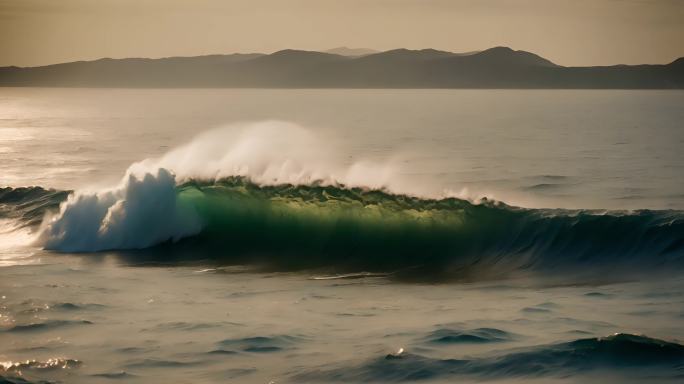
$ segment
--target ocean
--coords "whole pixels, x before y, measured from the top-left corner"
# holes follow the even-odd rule
[[[499,383],[682,382],[684,373],[684,91],[575,90],[317,90],[1,88],[0,93],[0,383],[221,383],[495,382]]]

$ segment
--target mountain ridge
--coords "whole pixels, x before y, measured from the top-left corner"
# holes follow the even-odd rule
[[[357,56],[325,52],[287,49],[268,54],[259,53],[192,56],[186,57],[102,59],[63,63],[34,67],[0,67],[0,86],[93,87],[136,87],[159,88],[175,87],[254,88],[451,88],[602,89],[684,89],[684,56],[666,64],[620,65],[584,67],[568,67],[559,65],[531,52],[502,47],[494,47],[482,51],[466,53],[457,53],[432,49],[411,50],[403,48]]]
[[[358,57],[367,55],[372,54],[379,53],[379,51],[367,48],[351,48],[344,46],[340,46],[342,47],[338,47],[324,51],[324,52],[329,53],[336,54],[344,56]]]

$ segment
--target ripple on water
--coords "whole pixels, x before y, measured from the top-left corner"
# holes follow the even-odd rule
[[[12,310],[19,316],[28,316],[46,312],[70,312],[90,310],[96,310],[104,308],[105,306],[100,304],[88,303],[79,304],[68,302],[56,302],[54,303],[42,302],[31,300],[26,300],[12,307]]]
[[[542,307],[535,306],[533,307],[526,307],[521,310],[522,312],[530,314],[544,314],[552,312],[551,309]]]
[[[98,373],[90,376],[97,377],[111,379],[129,379],[136,376],[124,371],[120,371],[116,372],[112,372]]]
[[[588,292],[583,295],[587,297],[597,298],[601,298],[606,299],[614,297],[614,295],[612,294],[601,292],[595,291],[591,291],[593,292]]]
[[[471,343],[493,343],[509,341],[514,339],[514,335],[508,332],[499,329],[493,328],[460,329],[450,328],[440,328],[431,332],[427,336],[423,338],[424,342],[432,344],[448,344]]]
[[[132,369],[139,368],[179,368],[199,365],[203,363],[202,361],[183,361],[162,359],[150,358],[135,360],[128,362],[125,366]]]
[[[192,331],[206,329],[217,328],[222,326],[226,323],[198,323],[184,322],[167,322],[159,324],[149,329],[143,329],[143,331],[153,330],[156,331]]]
[[[221,348],[210,352],[211,353],[220,353],[229,354],[233,352],[265,353],[278,352],[286,349],[290,349],[294,348],[296,344],[302,340],[302,337],[287,335],[281,335],[277,336],[260,336],[232,339],[226,339],[218,343]]]
[[[22,361],[0,361],[0,383],[30,383],[25,379],[25,375],[30,375],[31,373],[48,372],[61,371],[74,369],[79,367],[83,364],[79,360],[63,358],[52,358],[42,361],[33,359]]]
[[[82,325],[89,325],[94,324],[90,321],[86,320],[48,320],[40,322],[15,325],[5,330],[5,332],[17,333],[45,331],[54,329],[59,328]]]
[[[96,310],[105,308],[106,306],[101,304],[91,303],[79,303],[79,304],[68,302],[64,302],[60,303],[57,303],[50,306],[56,310],[67,311],[90,310]]]

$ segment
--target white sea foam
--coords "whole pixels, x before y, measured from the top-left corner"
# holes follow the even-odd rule
[[[45,220],[38,240],[47,248],[63,251],[95,251],[111,249],[131,249],[144,248],[171,239],[175,240],[201,231],[201,223],[195,212],[191,209],[180,206],[176,198],[175,179],[172,173],[162,168],[153,173],[147,173],[141,177],[129,173],[118,187],[94,192],[83,191],[74,193],[61,206],[59,214]]]
[[[315,182],[323,184],[340,184],[373,188],[391,187],[397,177],[396,161],[377,162],[358,160],[352,163],[343,160],[336,149],[334,143],[326,142],[299,125],[277,121],[266,121],[239,125],[229,125],[203,133],[187,144],[175,149],[156,159],[147,159],[131,166],[129,172],[136,174],[146,174],[160,168],[171,170],[180,182],[190,179],[212,180],[233,176],[244,176],[258,184],[267,185],[287,183],[297,185],[303,185]]]

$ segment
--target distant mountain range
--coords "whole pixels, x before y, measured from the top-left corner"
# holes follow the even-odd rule
[[[502,47],[462,54],[431,49],[415,50],[399,49],[382,52],[341,47],[325,52],[285,50],[269,54],[237,54],[153,59],[137,58],[83,61],[28,68],[0,67],[0,86],[91,87],[163,87],[308,88],[487,88],[630,89],[684,89],[684,57],[664,65],[622,65],[591,67],[568,67],[557,65],[533,53]]]

